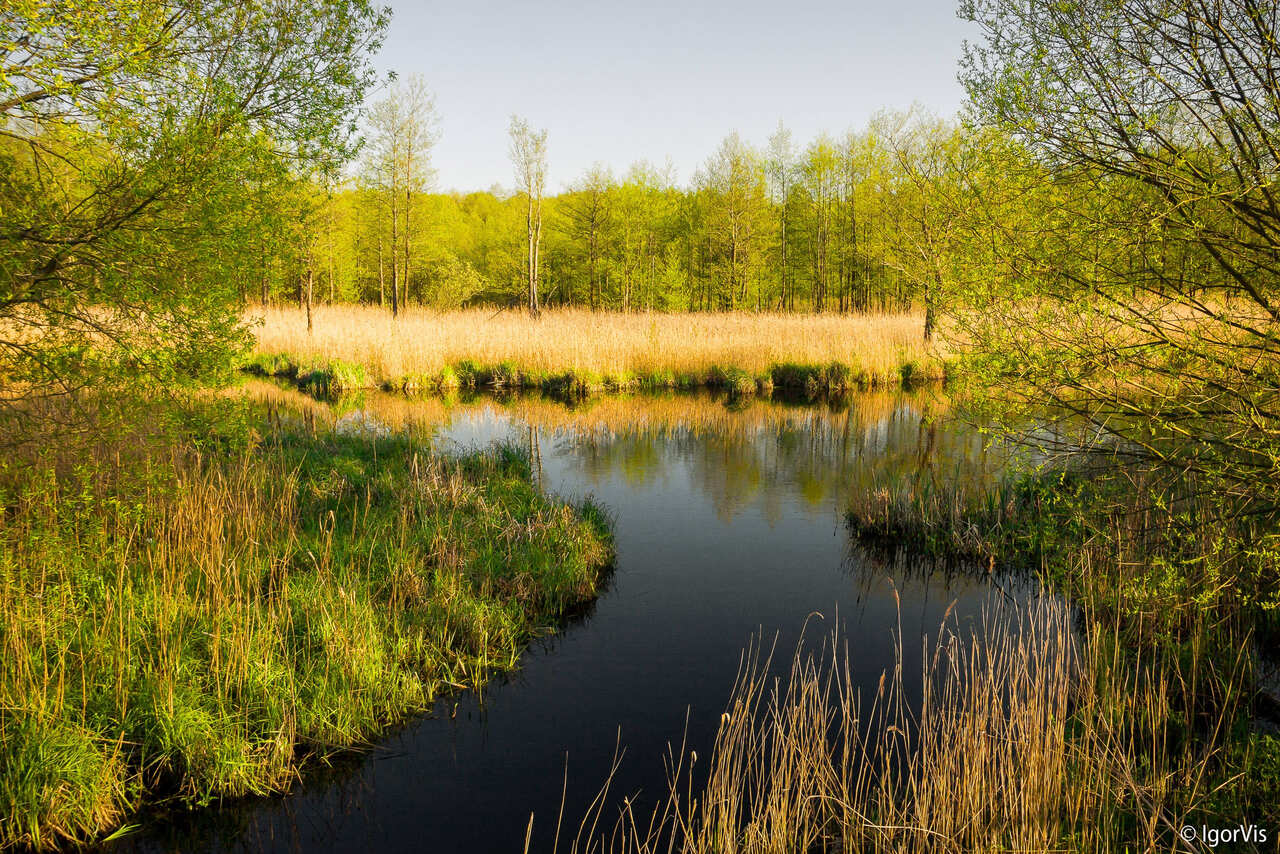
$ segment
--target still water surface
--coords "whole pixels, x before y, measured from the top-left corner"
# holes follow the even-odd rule
[[[788,659],[810,614],[808,635],[823,635],[839,623],[859,680],[868,696],[894,659],[894,637],[900,626],[906,662],[919,661],[924,635],[934,636],[953,602],[960,620],[974,620],[992,596],[992,582],[978,573],[943,572],[900,555],[867,552],[851,541],[843,518],[848,495],[887,477],[988,477],[999,464],[976,431],[945,418],[946,403],[929,391],[910,394],[867,394],[836,404],[795,406],[767,400],[736,403],[708,394],[605,398],[572,408],[544,399],[482,399],[456,404],[385,397],[357,402],[386,423],[434,426],[436,448],[456,451],[500,440],[529,448],[544,488],[566,497],[593,495],[615,514],[617,561],[604,592],[590,608],[528,650],[517,673],[491,681],[482,694],[444,698],[430,715],[414,719],[363,755],[307,775],[291,794],[169,816],[112,850],[227,851],[519,852],[533,813],[533,851],[550,851],[568,765],[565,822],[574,826],[607,774],[619,742],[627,749],[612,794],[656,796],[665,789],[663,756],[688,733],[687,747],[707,756],[745,646],[760,632]]]

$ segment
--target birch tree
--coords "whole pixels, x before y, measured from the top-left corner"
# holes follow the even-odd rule
[[[397,316],[408,295],[412,265],[412,247],[419,224],[413,216],[416,198],[428,189],[432,179],[431,152],[438,138],[438,119],[433,95],[419,75],[411,75],[404,83],[393,86],[384,98],[375,103],[370,110],[369,120],[372,136],[367,166],[371,181],[383,194],[389,222],[389,254],[391,278],[391,305],[393,316]]]
[[[515,169],[517,184],[526,199],[526,224],[527,246],[526,265],[528,310],[535,318],[539,313],[538,283],[539,279],[539,255],[542,232],[542,199],[545,188],[547,131],[534,131],[522,117],[512,115],[509,129],[510,143],[509,153]]]

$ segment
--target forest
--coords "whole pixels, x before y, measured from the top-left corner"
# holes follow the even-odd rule
[[[963,143],[960,127],[921,115],[885,113],[863,132],[820,137],[802,149],[781,125],[762,150],[730,133],[686,186],[679,183],[672,168],[639,161],[618,176],[602,164],[592,168],[559,193],[536,199],[541,221],[538,270],[540,304],[624,311],[900,311],[923,299],[931,278],[932,249],[925,219],[935,189],[928,183],[952,168],[945,153]],[[527,192],[498,189],[464,194],[432,192],[431,142],[444,127],[420,81],[394,87],[371,112],[368,148],[355,178],[324,187],[312,186],[292,264],[276,262],[249,272],[245,291],[261,301],[303,299],[309,273],[314,300],[417,305],[446,309],[477,305],[507,305],[527,298]],[[960,175],[947,176],[958,193]]]

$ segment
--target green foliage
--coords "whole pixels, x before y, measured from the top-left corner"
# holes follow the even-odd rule
[[[835,392],[846,391],[854,387],[856,380],[854,371],[847,365],[833,360],[825,369],[824,376],[828,390]]]
[[[519,388],[522,384],[522,375],[520,369],[512,362],[507,361],[499,364],[482,373],[484,383],[497,388]]]
[[[1178,774],[1200,776],[1203,781],[1180,791],[1182,823],[1270,825],[1275,813],[1276,739],[1256,732],[1251,698],[1259,661],[1258,616],[1270,595],[1269,589],[1238,584],[1261,568],[1233,545],[1248,538],[1219,517],[1214,500],[1191,487],[1175,502],[1154,501],[1151,493],[1168,489],[1163,479],[1112,470],[1104,461],[1075,459],[1074,468],[1031,470],[988,486],[925,475],[882,484],[853,498],[848,516],[852,531],[865,543],[891,552],[904,547],[1000,572],[1002,578],[1034,573],[1052,595],[1065,597],[1079,613],[1079,632],[1095,649],[1093,674],[1084,674],[1083,685],[1127,685],[1070,727],[1082,767],[1108,758],[1083,736],[1099,720],[1123,735],[1126,745],[1125,778],[1134,793],[1157,790],[1168,772],[1156,771],[1165,763]],[[1145,805],[1137,800],[1109,804],[1129,826],[1124,835],[1139,838]],[[1131,704],[1135,691],[1152,691],[1153,701]]]
[[[357,390],[369,387],[369,381],[363,365],[335,360],[329,363],[330,381],[330,391],[339,392]]]
[[[1238,786],[1226,790],[1216,799],[1220,802],[1212,806],[1218,811],[1225,812],[1234,809],[1261,827],[1275,827],[1280,820],[1280,737],[1270,733],[1250,732],[1235,745],[1230,760],[1230,770],[1243,774],[1244,778]],[[1237,802],[1231,801],[1233,795]]]
[[[433,391],[439,386],[434,378],[420,373],[411,373],[385,383],[386,390],[397,391],[412,395]]]
[[[939,171],[940,151],[959,147],[963,137],[954,127],[910,114],[880,116],[862,133],[816,140],[800,161],[793,154],[762,153],[734,134],[725,139],[690,186],[678,186],[672,173],[641,160],[620,177],[594,166],[560,195],[544,198],[539,287],[543,304],[629,311],[801,310],[894,311],[918,307],[931,292],[941,267],[960,263],[956,239],[940,243],[929,229],[940,218],[956,219],[954,207],[922,183]],[[381,130],[363,179],[334,193],[300,239],[326,260],[318,267],[339,280],[326,290],[337,299],[391,304],[393,281],[400,281],[405,301],[445,309],[480,304],[513,307],[528,299],[525,196],[428,193],[425,178],[388,177],[386,131]],[[272,286],[275,297],[294,298],[297,283],[287,280]],[[395,120],[406,127],[413,98],[403,98]],[[392,229],[391,183],[399,188]],[[402,264],[406,253],[413,258],[406,281]],[[393,230],[401,255],[390,252]],[[916,161],[933,157],[927,169]]]
[[[1094,482],[1061,472],[1015,475],[989,486],[928,477],[883,484],[855,496],[848,511],[848,521],[859,538],[883,544],[904,545],[941,557],[992,560],[1034,570],[1061,568],[1087,540],[1089,528],[1081,511]]]
[[[743,370],[736,368],[723,368],[714,366],[707,371],[706,383],[709,387],[726,389],[733,396],[754,394],[757,390],[755,378]]]
[[[298,360],[287,354],[277,354],[263,353],[255,350],[239,361],[240,369],[246,372],[260,376],[294,378],[298,375]]]
[[[900,366],[901,379],[904,386],[910,386],[919,372],[918,364],[913,360],[907,359],[902,362]]]
[[[0,140],[0,209],[11,228],[0,229],[0,374],[7,389],[31,396],[142,383],[170,390],[219,379],[250,341],[239,311],[270,254],[284,266],[308,180],[351,154],[351,117],[372,77],[365,55],[380,40],[388,14],[362,0],[289,1],[284,6],[230,0],[178,5],[123,1],[19,0],[0,12],[4,33],[25,35],[0,58],[0,107],[6,132]]]
[[[821,394],[842,394],[855,389],[873,386],[889,386],[906,385],[919,375],[918,369],[914,363],[904,358],[897,376],[879,376],[862,369],[855,364],[833,361],[825,365],[804,364],[787,362],[772,365],[767,376],[758,378],[757,383],[763,385],[766,381],[770,386],[803,393],[810,398]],[[937,379],[937,376],[919,376],[920,379]]]
[[[299,386],[308,392],[319,397],[333,397],[343,393],[365,389],[372,387],[368,374],[362,365],[338,360],[331,360],[320,366],[298,371],[296,377]],[[401,390],[418,390],[417,379],[405,378],[400,385]],[[413,389],[408,388],[412,383]]]
[[[1143,469],[1190,473],[1218,496],[1224,516],[1280,519],[1280,432],[1276,427],[1280,354],[1280,285],[1274,250],[1280,215],[1271,202],[1280,125],[1257,117],[1274,113],[1280,103],[1280,82],[1272,71],[1278,21],[1246,4],[1226,4],[1208,16],[1180,6],[1137,2],[1026,4],[1010,0],[966,0],[961,11],[984,35],[965,60],[962,76],[972,101],[978,147],[967,172],[983,214],[969,217],[972,245],[992,247],[958,291],[950,323],[965,354],[962,379],[991,414],[1011,423],[1030,407],[1043,405],[1061,444],[1121,451]]]
[[[461,360],[453,366],[453,371],[458,379],[460,387],[466,389],[474,389],[481,384],[480,375],[480,368],[476,363],[470,360]]]
[[[439,390],[447,392],[458,389],[462,383],[460,378],[453,368],[449,366],[444,366],[435,379],[436,386]]]

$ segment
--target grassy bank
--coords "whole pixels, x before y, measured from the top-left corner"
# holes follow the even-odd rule
[[[348,423],[318,432],[298,413],[206,404],[179,428],[154,415],[123,433],[78,449],[46,448],[11,454],[0,473],[0,823],[0,843],[42,847],[109,834],[141,804],[169,799],[188,804],[286,789],[308,758],[362,744],[445,690],[476,685],[494,668],[512,667],[527,638],[559,613],[594,596],[611,547],[601,511],[552,501],[535,489],[522,454],[506,448],[451,461],[432,456],[410,438],[386,435],[377,423]]]
[[[943,357],[923,340],[923,318],[912,313],[859,316],[755,314],[635,314],[547,311],[537,321],[520,312],[410,310],[396,318],[375,307],[343,306],[315,309],[312,332],[308,332],[305,312],[292,308],[269,309],[257,317],[257,350],[247,367],[260,373],[292,377],[318,393],[376,387],[411,392],[481,387],[538,388],[557,394],[585,394],[633,389],[715,387],[748,394],[779,387],[813,394],[858,388],[895,386],[944,377]]]
[[[1260,655],[1275,647],[1275,563],[1270,526],[1264,517],[1230,517],[1205,484],[1116,466],[1114,460],[1077,458],[1056,469],[1014,472],[1009,480],[984,490],[926,479],[880,486],[857,497],[848,515],[853,532],[866,542],[1032,571],[1077,606],[1087,657],[1071,687],[1067,736],[1059,751],[1079,761],[1064,766],[1057,786],[1094,788],[1093,780],[1110,781],[1078,814],[1085,820],[1113,825],[1112,843],[1137,851],[1191,849],[1175,835],[1182,826],[1275,828],[1280,822],[1276,793],[1280,772],[1280,743],[1273,724],[1258,715],[1277,709],[1258,684]],[[1101,743],[1092,738],[1094,719],[1110,720],[1119,737]],[[1072,850],[1093,850],[1078,843],[1088,837],[1064,832],[1045,840]],[[1234,850],[1274,850],[1274,837],[1242,839]]]

